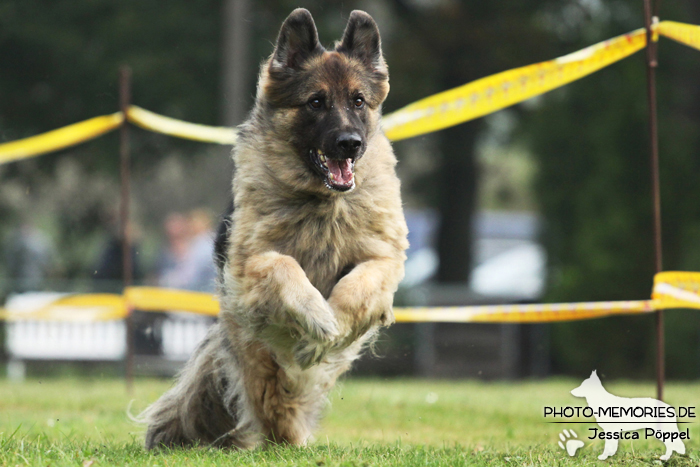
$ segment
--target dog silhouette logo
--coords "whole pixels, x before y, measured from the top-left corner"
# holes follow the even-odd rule
[[[594,437],[605,440],[604,451],[597,459],[604,460],[616,453],[619,439],[639,439],[639,434],[635,431],[643,429],[645,437],[653,436],[663,442],[666,447],[666,452],[659,458],[664,461],[669,459],[674,451],[680,454],[685,454],[685,446],[682,440],[685,434],[679,431],[676,418],[676,413],[670,405],[652,398],[628,398],[616,396],[604,389],[595,369],[589,378],[583,381],[581,385],[571,391],[572,395],[586,399],[587,404],[591,408],[597,422],[601,429],[591,428]],[[567,444],[567,451],[572,455]],[[567,443],[573,441],[568,438]]]

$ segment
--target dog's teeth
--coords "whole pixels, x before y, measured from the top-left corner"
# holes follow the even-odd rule
[[[333,173],[330,173],[330,179],[335,182],[336,181]]]

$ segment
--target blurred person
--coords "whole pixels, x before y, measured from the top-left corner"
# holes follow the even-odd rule
[[[214,261],[214,235],[212,217],[208,212],[202,209],[195,209],[189,213],[188,217],[191,240],[189,256],[188,261],[191,265],[193,277],[190,287],[193,290],[213,292],[215,288],[217,272]]]
[[[205,210],[196,209],[187,214],[177,213],[169,215],[164,224],[164,229],[168,238],[168,244],[161,257],[158,270],[158,285],[166,287],[193,290],[205,292],[213,292],[216,284],[216,270],[213,257],[214,247],[214,236],[211,217]]]
[[[29,221],[24,220],[19,229],[12,233],[6,246],[5,251],[9,290],[17,293],[41,290],[52,266],[53,248],[48,236]]]
[[[186,262],[188,254],[190,239],[188,224],[187,219],[183,214],[175,212],[168,215],[165,220],[163,225],[165,234],[167,238],[167,244],[160,256],[157,266],[157,282],[159,286],[174,288],[188,288],[191,278],[191,273],[187,271],[187,266]]]

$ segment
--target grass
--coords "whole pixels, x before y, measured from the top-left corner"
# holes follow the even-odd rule
[[[163,380],[137,380],[133,396],[127,396],[120,380],[49,379],[14,383],[0,380],[0,465],[65,465],[89,467],[120,465],[143,466],[200,465],[253,465],[368,466],[409,465],[452,466],[463,465],[492,466],[659,465],[664,446],[654,440],[622,441],[617,455],[604,462],[596,460],[604,441],[586,439],[589,425],[562,425],[546,423],[542,416],[544,406],[580,405],[583,401],[570,396],[569,391],[579,383],[572,380],[549,380],[544,382],[484,383],[471,381],[387,380],[347,380],[333,392],[332,405],[313,443],[307,448],[278,446],[271,449],[240,452],[198,448],[149,453],[142,449],[143,428],[127,420],[126,409],[133,398],[132,412],[137,412],[159,396],[171,383]],[[674,455],[666,466],[700,466],[700,423],[693,423],[682,427],[690,427],[690,441],[686,441],[686,456]],[[700,383],[684,384],[668,384],[666,399],[674,405],[694,406],[700,399]],[[556,444],[561,428],[575,428],[587,445],[574,457],[568,457]],[[613,393],[624,396],[654,396],[652,384],[610,383],[605,386]]]

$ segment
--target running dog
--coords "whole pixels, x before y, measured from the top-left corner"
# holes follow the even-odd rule
[[[327,51],[319,42],[314,20],[306,9],[297,9],[283,22],[273,54],[261,67],[255,105],[247,121],[239,127],[234,157],[233,210],[220,231],[216,246],[220,276],[219,298],[221,306],[219,318],[179,376],[175,385],[140,416],[147,423],[146,448],[205,444],[224,447],[250,448],[271,443],[306,444],[327,403],[327,395],[340,375],[347,371],[380,327],[393,323],[392,300],[403,274],[407,236],[393,151],[380,126],[381,106],[389,90],[387,66],[382,56],[380,34],[374,21],[366,12],[352,11],[342,39]]]

